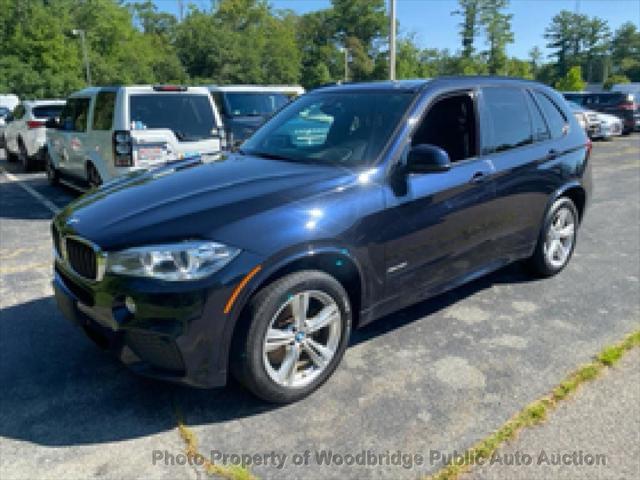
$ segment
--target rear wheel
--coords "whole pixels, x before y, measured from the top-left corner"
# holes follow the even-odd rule
[[[25,172],[29,172],[33,167],[32,160],[29,155],[23,142],[20,138],[18,144],[19,151],[18,152],[18,159],[22,167]]]
[[[289,403],[303,398],[315,390],[334,372],[342,357],[348,343],[351,327],[351,310],[348,295],[340,283],[330,275],[319,271],[302,271],[285,276],[262,289],[251,301],[247,312],[249,323],[235,338],[232,365],[235,377],[256,395],[268,401],[278,403]]]
[[[59,174],[54,165],[48,150],[47,150],[45,154],[45,167],[47,179],[50,185],[57,185],[59,182]]]
[[[96,168],[92,163],[87,163],[87,180],[89,184],[92,188],[98,188],[102,184],[102,180],[99,173]]]
[[[555,275],[566,267],[574,251],[577,239],[577,233],[579,218],[577,210],[573,202],[568,197],[561,197],[551,206],[545,218],[534,254],[529,262],[534,271],[538,274],[546,277]]]

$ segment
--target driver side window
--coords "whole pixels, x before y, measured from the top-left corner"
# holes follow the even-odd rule
[[[477,130],[474,100],[469,92],[464,92],[457,94],[450,95],[436,101],[427,111],[412,138],[412,146],[423,144],[433,145],[441,148],[449,155],[451,162],[460,161],[478,156],[477,145]]]

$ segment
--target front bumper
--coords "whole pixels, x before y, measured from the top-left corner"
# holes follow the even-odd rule
[[[84,331],[99,346],[110,351],[122,362],[136,373],[149,377],[205,388],[225,385],[227,378],[227,363],[230,337],[227,328],[232,319],[223,313],[224,305],[232,290],[232,285],[215,283],[175,284],[123,277],[105,277],[101,282],[92,284],[84,281],[56,260],[53,285],[57,305],[65,316]],[[136,304],[135,313],[130,312],[124,304],[126,296],[133,298]]]

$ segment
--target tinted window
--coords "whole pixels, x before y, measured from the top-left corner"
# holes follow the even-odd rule
[[[99,92],[96,98],[92,129],[95,130],[110,130],[112,126],[116,94],[115,92]]]
[[[552,138],[561,138],[566,132],[567,119],[555,103],[545,94],[536,91],[534,94],[537,102],[541,109],[548,123]]]
[[[75,131],[82,132],[86,131],[87,125],[87,121],[90,99],[86,98],[72,98],[67,101],[60,115],[60,121],[61,129],[68,131]]]
[[[48,105],[46,106],[39,106],[32,109],[33,116],[37,118],[47,118],[47,119],[55,117],[59,117],[63,109],[63,105]]]
[[[283,94],[277,93],[268,93],[226,93],[225,95],[229,108],[229,114],[232,116],[260,116],[269,115],[282,107],[289,101],[288,97]]]
[[[589,98],[587,95],[581,94],[564,94],[564,97],[569,101],[575,102],[576,103],[580,105],[585,105],[587,102]]]
[[[25,107],[21,104],[17,105],[14,110],[12,115],[14,120],[18,120],[22,118],[24,116],[25,112]]]
[[[214,137],[215,120],[209,95],[174,94],[135,94],[130,96],[130,120],[132,129],[170,129],[180,141],[195,141]]]
[[[540,109],[533,99],[529,93],[526,96],[530,111],[533,130],[534,141],[542,141],[551,138],[550,133],[542,113],[541,113]],[[582,110],[582,106],[576,105],[578,109]]]
[[[83,132],[87,130],[88,115],[89,109],[90,99],[86,98],[81,98],[77,100],[74,113],[74,121],[73,119],[74,130],[78,132]]]
[[[5,118],[10,112],[10,110],[8,108],[4,107],[0,107],[0,118]]]
[[[487,145],[483,148],[484,153],[503,151],[532,143],[532,129],[531,122],[524,92],[516,88],[485,88],[483,92],[484,103],[486,111],[487,131],[485,137]]]
[[[369,164],[376,160],[414,97],[413,93],[388,91],[384,93],[362,92],[341,93],[337,92],[328,92],[306,95],[291,103],[260,129],[243,145],[242,151],[250,154],[293,161],[359,166]]]

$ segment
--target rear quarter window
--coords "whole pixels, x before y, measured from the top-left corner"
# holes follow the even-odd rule
[[[534,94],[535,98],[543,113],[546,119],[552,138],[562,138],[566,133],[568,120],[557,105],[544,93],[537,91]]]
[[[95,105],[92,128],[94,130],[109,130],[112,128],[115,105],[116,93],[114,92],[99,92],[96,98]]]

